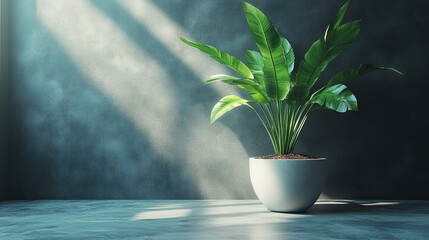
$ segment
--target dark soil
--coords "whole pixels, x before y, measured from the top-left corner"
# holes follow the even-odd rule
[[[314,159],[317,157],[308,156],[310,155],[305,155],[297,153],[290,153],[292,154],[280,155],[271,155],[259,157],[256,158],[265,159]]]

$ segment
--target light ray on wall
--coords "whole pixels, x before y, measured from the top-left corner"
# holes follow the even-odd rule
[[[160,151],[167,148],[171,145],[170,136],[174,131],[175,119],[169,116],[175,115],[175,102],[166,100],[163,96],[176,97],[167,81],[168,77],[154,60],[150,59],[146,53],[133,43],[108,19],[87,1],[60,1],[38,0],[37,5],[37,15],[46,28],[50,30],[67,52],[92,82],[116,103],[129,117],[135,121],[140,130],[149,136],[154,148]],[[157,81],[149,81],[155,79]]]
[[[195,107],[184,98],[178,98],[182,94],[170,84],[174,80],[156,60],[151,58],[150,54],[140,47],[112,20],[87,0],[37,0],[37,15],[44,27],[49,30],[86,77],[133,121],[159,155],[145,160],[152,161],[163,160],[172,163],[186,166],[184,172],[174,172],[174,178],[180,179],[182,174],[192,179],[198,187],[202,197],[211,198],[235,198],[252,194],[248,178],[246,152],[235,134],[227,127],[221,124],[208,125],[208,114],[200,107]],[[164,45],[180,59],[185,55],[190,55],[194,57],[184,57],[186,64],[196,66],[193,70],[199,76],[211,74],[202,70],[213,63],[208,57],[202,57],[194,52],[185,54],[175,34],[168,32],[179,27],[151,5],[150,11],[161,29],[159,33],[154,29],[150,30]],[[137,9],[149,6],[147,1],[135,1]],[[215,89],[218,94],[224,95],[229,92],[222,87]],[[141,21],[150,21],[154,24],[152,20],[141,17]],[[186,186],[181,186],[178,180],[178,186],[186,191]],[[131,2],[123,2],[124,6],[130,6]],[[178,121],[179,118],[186,118],[186,121]],[[179,104],[182,109],[182,112],[178,112]],[[217,73],[223,69],[214,69]],[[171,46],[167,42],[175,42]]]
[[[157,6],[146,0],[118,0],[118,3],[121,5],[143,26],[163,44],[168,49],[177,56],[201,79],[206,79],[210,76],[215,74],[226,73],[227,71],[226,67],[223,67],[208,56],[186,45],[179,40],[180,35],[192,40],[190,33],[188,32],[172,20],[161,10]],[[214,90],[223,95],[228,94],[238,94],[234,88],[230,86],[222,84],[212,84],[211,86]]]

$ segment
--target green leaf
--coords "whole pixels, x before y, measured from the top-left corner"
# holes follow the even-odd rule
[[[379,67],[369,64],[362,64],[357,67],[340,72],[333,76],[328,83],[327,86],[328,87],[338,84],[343,84],[347,82],[349,80],[356,77],[378,70],[387,70],[395,72],[402,75],[403,74],[399,71],[393,68],[383,67]]]
[[[245,105],[250,106],[247,104],[251,101],[246,100],[234,95],[229,95],[224,97],[213,107],[210,118],[211,123],[215,122],[218,119],[223,115],[233,109],[242,105]]]
[[[290,81],[292,86],[296,84],[296,72],[292,72],[290,75]]]
[[[358,109],[357,104],[357,100],[350,90],[348,90],[346,86],[342,84],[339,84],[332,86],[325,88],[325,87],[319,90],[313,94],[310,100],[312,103],[316,103],[322,106],[333,110],[342,113],[351,110],[357,111]]]
[[[320,74],[326,67],[326,65],[322,64],[325,55],[328,50],[326,44],[322,40],[318,40],[311,46],[309,50],[305,55],[304,59],[301,62],[295,79],[295,83],[289,92],[287,96],[287,100],[297,101],[304,100],[309,94],[312,84],[314,84]]]
[[[286,59],[280,37],[279,33],[274,27],[269,19],[258,9],[250,4],[243,2],[246,18],[252,35],[260,51],[263,58],[263,67],[265,88],[269,97],[276,99],[284,99],[290,88],[290,80],[286,63]]]
[[[360,31],[361,27],[361,20],[356,20],[344,24],[334,29],[328,34],[327,34],[325,39],[323,39],[329,47],[331,47],[335,46],[335,49],[338,53],[337,57],[349,44],[353,42],[353,41],[358,35]],[[336,56],[332,56],[332,58],[335,58]]]
[[[235,80],[241,80],[243,79],[239,78],[236,77],[223,74],[216,74],[218,75],[213,75],[208,78],[205,82],[208,84],[215,82],[220,81],[228,83]],[[247,81],[251,82],[250,80]]]
[[[310,48],[308,52],[305,55],[304,59],[299,66],[296,78],[296,83],[288,94],[287,99],[290,100],[304,100],[308,97],[310,89],[311,89],[323,71],[324,71],[328,64],[343,52],[357,36],[360,30],[360,20],[356,20],[342,25],[333,30],[326,36],[326,40],[322,39],[317,40]]]
[[[351,1],[347,1],[340,9],[330,24],[327,29],[326,34],[332,31],[332,30],[337,28],[340,24],[346,12],[350,2]]]
[[[247,50],[245,54],[246,59],[248,63],[249,67],[253,74],[255,79],[259,84],[263,86],[264,84],[264,77],[263,68],[264,64],[263,63],[263,59],[262,55],[258,52],[251,50]]]
[[[232,69],[241,75],[245,78],[250,79],[254,79],[253,75],[251,71],[242,61],[235,57],[219,50],[212,46],[200,43],[195,42],[188,40],[183,37],[179,38],[185,43],[200,50],[201,51],[209,55],[214,59],[219,62],[219,63],[224,64]]]
[[[283,48],[286,61],[286,65],[288,70],[289,75],[291,74],[294,68],[295,57],[293,49],[291,45],[287,39],[283,37],[281,37],[281,43]]]
[[[302,96],[308,96],[309,92],[308,86],[307,85],[302,83],[296,82],[291,89],[287,96],[286,101],[291,104],[294,103],[302,103],[304,99]]]
[[[220,74],[218,75],[213,75],[205,82],[209,84],[214,82],[219,81],[232,85],[236,86],[244,90],[255,100],[259,103],[263,103],[262,104],[266,103],[270,100],[268,96],[265,91],[264,91],[262,86],[257,83],[250,80],[246,80],[227,75]]]

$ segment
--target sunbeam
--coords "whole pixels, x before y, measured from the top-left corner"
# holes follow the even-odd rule
[[[117,2],[121,5],[143,26],[167,48],[184,62],[200,79],[205,79],[212,75],[227,72],[226,68],[214,63],[212,59],[206,55],[186,46],[179,40],[179,36],[185,36],[190,39],[190,34],[178,24],[172,20],[161,10],[157,6],[146,0],[134,1],[136,0],[118,0]],[[222,84],[213,84],[211,86],[214,90],[223,95],[228,94],[239,94],[232,87]]]
[[[175,118],[169,117],[175,114],[175,101],[170,101],[161,96],[168,96],[174,98],[175,94],[167,83],[167,77],[160,66],[125,36],[114,24],[87,1],[60,1],[38,0],[37,5],[37,14],[42,23],[50,30],[81,69],[92,80],[94,85],[101,89],[130,117],[134,120],[142,132],[150,137],[153,147],[160,152],[172,145],[170,135],[174,133]],[[152,81],[148,85],[147,80],[157,79]]]
[[[182,89],[176,89],[173,83],[178,80],[160,64],[160,60],[153,57],[149,51],[137,43],[135,38],[130,38],[129,32],[124,32],[121,26],[89,1],[83,0],[70,1],[64,0],[37,0],[37,14],[40,21],[54,36],[87,78],[91,80],[93,85],[102,90],[123,113],[131,119],[142,133],[150,140],[151,146],[160,155],[144,161],[166,161],[167,163],[185,165],[185,171],[170,173],[177,182],[177,188],[189,191],[188,186],[181,186],[180,180],[185,176],[192,179],[198,187],[199,195],[205,198],[238,198],[252,195],[247,173],[247,155],[236,135],[227,127],[221,124],[208,125],[208,110],[193,102]],[[210,58],[194,52],[186,52],[178,39],[178,34],[187,34],[159,10],[146,1],[124,1],[120,2],[166,48],[180,59],[199,77],[208,76],[212,73],[225,72],[223,67],[213,67]],[[229,86],[220,86],[213,89],[219,95],[234,93]],[[209,71],[206,66],[211,66]]]

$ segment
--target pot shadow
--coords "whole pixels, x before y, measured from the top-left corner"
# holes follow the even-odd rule
[[[328,214],[349,213],[358,212],[379,211],[392,208],[393,205],[395,209],[400,209],[407,208],[403,202],[388,200],[382,201],[384,200],[320,200],[315,203],[310,209],[302,214],[315,215]]]

